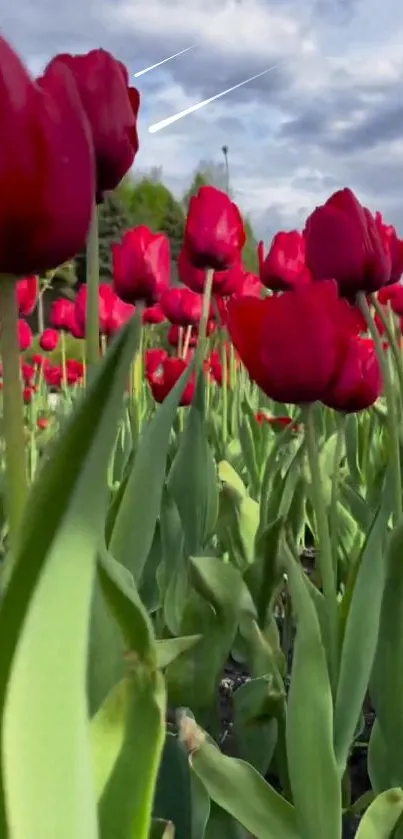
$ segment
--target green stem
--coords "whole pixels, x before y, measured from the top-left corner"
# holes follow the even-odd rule
[[[345,437],[345,415],[341,414],[337,417],[336,443],[334,455],[333,470],[331,481],[330,527],[332,550],[333,564],[336,588],[337,590],[338,550],[338,495],[340,480],[340,465]]]
[[[399,427],[396,409],[395,396],[393,389],[393,384],[387,359],[382,344],[382,340],[373,318],[365,295],[362,291],[357,294],[357,302],[364,316],[368,326],[368,330],[373,340],[378,360],[381,368],[383,379],[385,397],[387,406],[387,421],[391,447],[391,468],[393,469],[394,483],[394,524],[400,519],[402,512],[402,495],[400,453]]]
[[[24,412],[20,379],[20,355],[18,339],[18,309],[16,296],[15,279],[9,276],[0,276],[0,306],[1,318],[0,347],[3,369],[3,433],[5,445],[6,473],[6,497],[11,551],[14,556],[16,552],[20,525],[25,505],[28,488],[24,425]]]
[[[401,396],[403,399],[403,370],[401,350],[396,339],[396,335],[394,331],[390,320],[374,294],[371,294],[371,302],[385,330],[385,333],[392,351],[399,383]]]
[[[327,507],[325,497],[317,444],[317,438],[314,419],[314,403],[302,409],[304,423],[306,447],[311,478],[311,495],[317,528],[318,548],[317,556],[324,597],[327,605],[328,633],[328,657],[329,671],[333,692],[335,692],[337,682],[338,660],[338,610],[337,591]]]
[[[97,208],[94,202],[93,214],[87,241],[86,262],[86,275],[87,293],[86,316],[86,353],[87,375],[99,360],[99,249],[98,226],[98,217]]]
[[[206,274],[206,279],[203,297],[202,312],[199,327],[199,331],[198,342],[195,355],[195,366],[196,376],[200,370],[201,370],[206,352],[207,342],[206,334],[211,302],[212,289],[214,276],[214,269],[207,269]]]

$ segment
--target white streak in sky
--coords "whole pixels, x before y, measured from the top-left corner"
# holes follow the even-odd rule
[[[244,80],[237,84],[215,95],[193,105],[148,127],[149,133],[155,133],[167,127],[186,116],[191,114],[212,102],[228,94],[258,78],[274,70],[283,64],[285,62],[281,62],[273,66]]]
[[[182,55],[195,48],[196,44],[194,44],[154,64],[135,73],[134,72],[134,77],[137,78],[154,69],[160,66],[173,59]]]

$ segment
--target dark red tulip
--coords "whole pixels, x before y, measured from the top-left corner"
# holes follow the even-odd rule
[[[41,368],[47,361],[47,359],[43,356],[41,354],[35,353],[32,357],[32,363],[37,367]]]
[[[121,243],[112,245],[114,284],[114,289],[116,293],[124,302],[133,304],[139,301],[144,301],[148,307],[157,303],[162,293],[169,285],[171,266],[170,246],[168,238],[163,234],[155,234],[145,226],[139,226],[125,233]]]
[[[16,286],[17,300],[20,317],[27,317],[31,315],[36,307],[38,295],[39,284],[39,280],[37,276],[30,276],[18,280]]]
[[[183,373],[187,366],[187,362],[183,359],[176,357],[166,357],[154,371],[148,375],[148,380],[155,402],[162,403]],[[190,405],[193,399],[195,391],[195,377],[193,374],[183,391],[179,404],[181,406]]]
[[[386,251],[390,255],[391,267],[389,282],[393,284],[398,282],[401,278],[403,273],[403,240],[398,237],[396,230],[394,226],[385,224],[381,212],[376,212],[375,216],[376,224]]]
[[[99,326],[101,335],[111,336],[117,331],[134,315],[135,307],[125,303],[117,297],[112,287],[105,283],[101,283],[99,287]],[[86,327],[87,305],[87,286],[83,284],[80,288],[75,301],[75,321],[79,329],[84,333]]]
[[[19,347],[21,352],[25,352],[31,345],[33,340],[33,336],[32,331],[28,323],[23,319],[18,319],[18,337]]]
[[[214,270],[212,290],[217,297],[222,297],[229,296],[239,291],[242,287],[244,279],[244,272],[241,261],[239,256],[238,260],[227,270]],[[202,294],[204,290],[206,275],[205,271],[192,264],[190,256],[186,248],[182,248],[178,260],[178,272],[181,282],[196,293]]]
[[[322,400],[325,405],[343,413],[358,412],[371,406],[380,397],[382,390],[382,376],[372,339],[354,337],[348,342],[346,352],[336,380]]]
[[[316,208],[307,220],[304,233],[306,242],[306,261],[314,280],[324,280],[331,277],[337,281],[341,294],[353,298],[358,291],[369,293],[376,291],[389,282],[391,270],[391,259],[384,247],[375,219],[367,208],[363,207],[350,189],[344,189],[333,194],[324,205]]]
[[[259,268],[260,279],[264,286],[274,291],[290,290],[303,284],[311,282],[311,276],[305,260],[305,242],[303,234],[296,230],[287,232],[279,231],[273,238],[268,253],[264,257],[264,245],[261,241],[258,246]]]
[[[0,122],[1,126],[0,147],[0,272],[23,277],[42,273],[63,263],[75,256],[84,247],[91,218],[95,188],[95,164],[91,133],[72,74],[67,68],[62,66],[51,68],[35,83],[30,77],[21,61],[4,39],[0,37]]]
[[[148,307],[143,310],[142,319],[143,323],[147,324],[154,325],[164,322],[166,318],[159,304],[158,303],[153,306]]]
[[[59,340],[59,332],[55,329],[48,328],[44,330],[40,337],[39,341],[41,349],[47,352],[51,352],[55,350],[58,344]]]
[[[199,324],[202,312],[202,299],[201,295],[196,293],[186,287],[184,288],[168,288],[162,295],[160,301],[160,306],[166,317],[170,322],[179,326],[186,327],[191,325],[196,326]]]
[[[191,263],[196,267],[204,270],[210,268],[217,270],[224,270],[230,268],[239,261],[241,252],[246,240],[246,236],[242,218],[238,208],[231,200],[226,193],[212,186],[202,186],[196,195],[190,199],[185,232],[184,246],[188,253]]]
[[[351,336],[351,325],[346,318],[344,306],[340,306],[336,282],[329,280],[316,285],[308,284],[279,296],[271,296],[261,300],[251,297],[243,297],[231,300],[228,307],[228,326],[231,338],[251,377],[268,396],[279,402],[294,403],[306,403],[322,399],[336,378],[344,356],[346,343]]]
[[[129,79],[126,67],[108,52],[102,49],[95,49],[84,55],[73,55],[65,54],[57,55],[50,63],[49,67],[67,66],[74,77],[80,97],[90,125],[95,152],[97,179],[97,199],[102,201],[104,192],[115,189],[132,165],[139,146],[137,131],[137,119],[140,103],[140,97],[137,90],[129,86]]]

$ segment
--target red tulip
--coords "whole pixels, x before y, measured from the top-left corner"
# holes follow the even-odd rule
[[[51,68],[35,83],[29,76],[24,66],[6,41],[0,37],[0,121],[1,125],[0,152],[0,273],[28,276],[56,267],[75,256],[84,246],[91,218],[95,185],[94,153],[89,127],[72,74],[64,67]]]
[[[31,345],[33,340],[33,336],[32,331],[28,323],[22,319],[18,319],[18,337],[19,347],[21,352],[25,352]]]
[[[34,388],[28,385],[23,388],[22,396],[23,394],[23,400],[26,405],[30,404],[32,401],[34,394]]]
[[[48,328],[49,329],[45,329],[40,337],[40,341],[39,341],[41,349],[47,352],[51,352],[55,350],[58,344],[59,340],[59,334],[57,330]]]
[[[169,285],[171,265],[170,246],[168,238],[163,234],[154,234],[148,227],[140,226],[125,233],[121,243],[112,245],[114,284],[114,289],[117,295],[126,303],[134,303],[141,300],[150,305],[157,303],[162,293]]]
[[[370,407],[378,398],[382,391],[382,377],[373,342],[372,340],[357,337],[350,340],[347,345],[347,350],[337,377],[322,400],[327,406],[344,413],[356,412]]]
[[[275,431],[281,431],[291,425],[294,421],[291,417],[287,416],[273,416],[269,414],[265,411],[258,411],[256,414],[256,420],[259,425],[266,424],[270,425]],[[300,424],[295,425],[295,432],[301,431],[303,426]]]
[[[139,147],[136,124],[140,103],[140,97],[137,90],[129,86],[129,79],[126,67],[108,52],[102,49],[95,49],[83,55],[58,54],[50,63],[49,68],[67,66],[74,77],[81,100],[91,129],[95,153],[97,176],[97,198],[102,202],[104,192],[115,189],[132,165]]]
[[[148,374],[148,380],[155,402],[162,403],[174,386],[186,368],[187,364],[185,360],[177,357],[166,357],[154,371]],[[195,377],[193,374],[191,378],[184,389],[179,404],[181,406],[190,405],[193,399],[195,391]]]
[[[37,276],[33,276],[29,277],[26,277],[17,281],[16,288],[18,308],[19,310],[19,315],[23,317],[27,317],[31,315],[36,307],[39,285],[39,281]]]
[[[60,298],[52,302],[50,313],[50,321],[53,327],[59,330],[70,331],[70,324],[72,317],[74,314],[74,302],[64,298]]]
[[[45,364],[43,370],[44,379],[49,387],[60,389],[63,378],[63,371],[60,365]]]
[[[230,268],[220,271],[214,271],[212,289],[214,294],[220,297],[228,296],[238,292],[242,287],[244,279],[244,273],[239,255],[238,261]],[[181,282],[196,293],[202,294],[204,290],[206,275],[205,271],[193,265],[187,249],[182,247],[178,260],[178,271]]]
[[[34,366],[23,362],[21,364],[21,373],[23,381],[27,385],[33,385],[36,375],[36,370]]]
[[[66,376],[68,385],[73,385],[79,382],[84,376],[85,370],[83,362],[79,361],[75,359],[67,359],[66,364]]]
[[[184,327],[192,325],[196,326],[199,324],[202,312],[202,299],[201,295],[196,293],[185,287],[186,288],[168,288],[162,295],[160,301],[161,308],[168,320],[172,323]]]
[[[42,416],[37,418],[37,426],[39,430],[44,430],[48,427],[49,423],[49,418],[44,416]]]
[[[378,299],[381,304],[385,306],[389,302],[394,313],[400,316],[403,316],[403,285],[396,283],[395,284],[386,286],[378,292]]]
[[[147,351],[145,355],[145,366],[146,376],[148,377],[153,375],[155,371],[159,368],[168,357],[167,351],[161,348],[152,348]]]
[[[227,194],[212,186],[202,186],[196,195],[190,200],[185,232],[184,246],[191,262],[196,268],[205,269],[212,268],[216,270],[224,270],[229,268],[239,261],[240,253],[246,241],[246,236],[241,215],[237,206],[231,200]]]
[[[263,295],[264,287],[259,277],[253,273],[244,271],[238,287],[236,289],[234,293],[237,296],[253,296],[261,298]]]
[[[389,280],[390,283],[397,283],[403,275],[403,240],[398,237],[395,227],[392,225],[385,225],[381,212],[375,212],[375,219],[377,227],[386,251],[390,255],[391,263],[391,268]]]
[[[43,365],[48,361],[45,357],[40,354],[37,353],[32,356],[32,362],[35,366],[36,367],[43,367]]]
[[[217,350],[213,350],[206,362],[206,369],[219,387],[222,387],[223,381],[223,369],[221,357],[221,353]],[[226,348],[227,372],[227,383],[230,375],[230,366],[229,345]]]
[[[149,324],[153,325],[161,323],[166,320],[165,314],[163,312],[159,304],[158,303],[153,306],[148,307],[143,310],[142,320],[144,324]]]
[[[389,282],[391,270],[391,260],[383,245],[375,220],[370,211],[363,207],[350,189],[344,189],[331,196],[325,204],[317,208],[307,220],[304,233],[306,242],[306,261],[314,280],[336,279],[341,293],[348,297],[353,296],[360,291],[370,293],[379,289]]]
[[[108,336],[113,334],[125,324],[133,315],[135,310],[133,306],[126,304],[118,298],[111,286],[105,283],[101,283],[99,287],[99,323],[100,333]],[[87,311],[87,287],[84,283],[80,288],[76,296],[74,314],[75,322],[82,334],[85,334]]]
[[[273,238],[268,254],[264,257],[264,244],[260,241],[258,249],[260,281],[268,288],[275,291],[289,290],[312,281],[311,275],[305,261],[305,242],[303,234],[296,230],[286,232],[280,231]]]
[[[351,325],[346,318],[344,306],[340,305],[335,281],[329,280],[317,285],[308,284],[279,296],[271,296],[261,300],[251,297],[243,297],[231,300],[228,307],[228,326],[231,338],[251,377],[268,396],[279,402],[294,403],[306,403],[322,399],[335,379],[343,359],[347,340],[351,337]]]

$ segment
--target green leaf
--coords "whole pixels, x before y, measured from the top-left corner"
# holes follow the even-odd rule
[[[377,796],[364,815],[361,822],[356,835],[356,839],[391,839],[398,824],[403,814],[403,791],[399,788],[394,788],[387,791]]]
[[[172,822],[175,826],[175,839],[190,839],[192,814],[191,785],[191,775],[188,762],[187,755],[177,736],[168,733],[165,740],[164,748],[159,770],[153,810],[154,817]]]
[[[182,393],[193,371],[193,362],[191,362],[145,429],[139,442],[132,470],[116,518],[109,546],[111,553],[115,559],[130,570],[137,584],[141,581],[144,566],[152,544],[157,519],[159,515],[164,484],[167,457],[172,425]]]
[[[302,839],[310,839],[315,836],[322,836],[328,839],[340,839],[342,810],[341,803],[341,787],[333,745],[333,703],[325,651],[322,641],[318,616],[301,568],[287,552],[287,569],[292,601],[297,619],[297,632],[294,651],[290,690],[288,694],[286,740],[290,782]]]
[[[182,722],[182,737],[190,753],[190,766],[203,784],[212,800],[241,824],[257,839],[300,839],[297,828],[294,808],[271,787],[253,767],[241,760],[224,756],[216,746],[207,741],[204,734],[195,723],[188,718]]]
[[[216,466],[206,435],[204,420],[204,380],[200,375],[196,396],[188,415],[186,427],[180,439],[180,444],[168,477],[168,489],[176,503],[181,519],[185,540],[185,550],[188,556],[202,551],[209,537],[213,534],[218,514],[218,486]]]
[[[151,824],[151,828],[148,839],[178,839],[177,831],[175,830],[175,826],[172,822],[168,822],[160,819],[153,819]],[[134,832],[132,839],[136,839]]]
[[[335,751],[341,775],[344,770],[367,690],[375,654],[377,643],[386,571],[384,548],[387,532],[387,525],[390,514],[389,498],[387,492],[384,497],[387,501],[381,505],[365,545],[359,564],[359,568],[354,587],[344,633],[335,708]]]
[[[189,636],[165,639],[156,641],[157,659],[158,668],[163,669],[173,662],[180,655],[187,650],[190,649],[198,643],[202,636],[200,635]]]
[[[165,719],[166,705],[164,681],[160,673],[148,665],[135,662],[132,671],[125,681],[126,700],[120,703],[120,709],[125,715],[123,722],[124,734],[120,749],[112,769],[103,788],[98,807],[99,817],[99,839],[140,839],[148,839],[151,825],[153,803],[159,767],[165,736]],[[110,757],[112,750],[108,737],[106,746]],[[102,750],[102,744],[98,743],[98,749]]]
[[[386,580],[383,598],[377,648],[370,686],[371,697],[386,746],[388,773],[399,780],[399,785],[403,785],[403,709],[401,698],[403,691],[403,565],[402,561],[403,547],[403,518],[397,525],[390,538],[388,549],[384,559],[386,566]]]
[[[137,319],[120,333],[97,370],[93,382],[77,405],[61,436],[57,438],[31,491],[20,535],[20,547],[13,572],[3,596],[0,613],[2,652],[0,660],[0,710],[3,714],[2,738],[3,770],[0,799],[0,835],[12,835],[17,839],[56,837],[60,839],[96,839],[98,834],[88,738],[85,678],[90,610],[98,544],[103,529],[107,500],[107,467],[114,441],[130,364],[139,341],[139,324]],[[4,788],[7,794],[7,817],[5,811]]]

